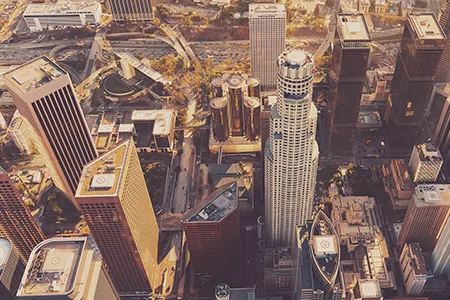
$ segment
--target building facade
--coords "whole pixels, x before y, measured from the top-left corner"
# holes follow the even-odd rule
[[[122,22],[127,21],[145,21],[152,20],[154,16],[152,7],[151,0],[107,0],[112,13],[114,21],[118,21]]]
[[[435,182],[440,172],[441,168],[443,164],[443,159],[439,150],[436,146],[430,143],[425,143],[414,146],[409,162],[408,167],[412,175],[412,178],[415,183],[427,183],[425,182],[433,183]]]
[[[419,243],[412,243],[410,244],[405,244],[405,245],[400,255],[400,259],[399,261],[406,289],[406,294],[410,296],[416,296],[421,295],[424,286],[427,280],[427,271],[424,257],[421,249]]]
[[[333,55],[333,70],[330,72],[332,93],[331,108],[331,126],[329,138],[329,147],[332,152],[351,151],[353,146],[354,137],[356,132],[359,109],[364,84],[366,77],[366,72],[371,44],[371,37],[363,14],[338,14],[335,37]]]
[[[426,110],[434,84],[435,75],[445,42],[445,35],[439,25],[433,13],[412,13],[407,15],[407,22],[403,33],[400,50],[398,57],[393,79],[387,110],[385,117],[391,146],[392,150],[403,150],[412,148],[417,137],[422,119]]]
[[[238,189],[236,183],[231,183],[223,186],[217,189],[195,206],[184,216],[183,225],[194,271],[195,273],[219,274],[226,275],[230,269],[240,264],[240,216],[238,208]]]
[[[447,221],[443,228],[442,233],[438,240],[437,244],[431,256],[431,266],[432,270],[435,275],[445,275],[450,276],[450,222]]]
[[[119,296],[102,263],[101,256],[93,250],[87,238],[85,237],[70,237],[68,238],[54,238],[48,239],[36,246],[29,259],[17,294],[17,298],[27,300],[44,299],[49,300],[53,299],[63,300],[67,299],[100,300],[108,299],[115,300],[120,300]]]
[[[15,296],[19,287],[21,280],[23,274],[25,269],[25,265],[19,254],[15,248],[9,240],[0,236],[0,298],[3,300],[16,300]]]
[[[319,149],[315,138],[317,123],[317,110],[312,100],[314,62],[311,54],[298,50],[294,50],[281,54],[278,61],[278,74],[277,103],[271,108],[270,125],[270,135],[265,148],[265,211],[269,245],[273,247],[284,246],[292,247],[297,226],[304,225],[311,216],[315,188],[318,163]]]
[[[438,67],[435,82],[438,83],[446,83],[450,82],[450,39],[448,38],[450,35],[450,0],[442,0],[441,3],[441,7],[439,15],[439,23],[444,32],[446,36],[446,41]]]
[[[151,201],[133,140],[130,138],[111,150],[85,166],[76,195],[76,199],[79,203],[88,225],[102,254],[110,275],[116,287],[120,294],[150,293],[157,274],[157,266],[159,231]]]
[[[416,187],[414,193],[407,210],[398,238],[398,246],[400,250],[408,243],[418,243],[424,252],[432,252],[434,249],[442,233],[442,230],[449,218],[450,204],[450,186],[442,184],[423,184]]]
[[[80,208],[73,198],[75,194],[83,167],[98,155],[89,132],[84,116],[73,87],[69,74],[48,57],[43,56],[32,60],[11,71],[5,73],[1,76],[9,89],[19,112],[31,125],[40,136],[42,148],[37,150],[43,157],[55,184],[71,199],[75,207]]]
[[[8,239],[13,245],[20,255],[23,261],[27,261],[30,254],[35,246],[46,238],[45,237],[41,229],[34,219],[28,207],[24,202],[19,192],[15,187],[7,172],[0,167],[0,237],[7,237]]]
[[[78,2],[64,1],[66,2],[50,3],[33,3],[28,5],[23,13],[23,17],[29,29],[33,32],[47,30],[54,30],[69,27],[82,27],[86,25],[99,25],[102,12],[101,4],[97,2]]]
[[[259,80],[263,88],[272,89],[277,86],[277,62],[278,56],[285,50],[286,28],[286,13],[284,4],[249,4],[250,47],[251,72],[253,76]]]

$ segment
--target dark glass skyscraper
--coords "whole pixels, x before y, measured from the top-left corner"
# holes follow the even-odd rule
[[[393,149],[401,150],[405,149],[410,150],[414,144],[434,85],[434,80],[437,68],[445,42],[445,35],[440,27],[436,18],[433,13],[415,13],[407,15],[407,22],[403,33],[400,50],[397,61],[387,109],[386,118],[391,147]]]
[[[337,27],[334,45],[333,58],[333,69],[330,74],[332,81],[331,85],[333,94],[331,104],[331,126],[329,140],[331,151],[351,150],[353,145],[362,91],[366,75],[367,64],[369,56],[371,43],[371,37],[363,14],[338,14],[337,19]]]

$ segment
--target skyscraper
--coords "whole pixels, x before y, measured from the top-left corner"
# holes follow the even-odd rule
[[[311,216],[315,189],[319,150],[315,139],[317,120],[317,110],[312,100],[314,62],[311,54],[298,50],[293,50],[280,55],[278,61],[278,72],[277,103],[271,108],[270,135],[265,147],[265,209],[269,244],[274,247],[285,246],[292,247],[297,226],[304,225]]]
[[[284,4],[249,4],[250,49],[251,71],[253,76],[259,79],[263,88],[275,88],[277,84],[277,62],[278,56],[285,50],[286,28],[286,13]]]
[[[440,152],[438,148],[431,143],[425,143],[414,146],[410,159],[408,166],[409,170],[412,175],[412,178],[415,183],[434,183],[437,179],[441,169],[443,163],[443,159]]]
[[[442,233],[438,240],[437,244],[431,256],[431,264],[432,270],[435,275],[440,275],[444,274],[450,277],[450,223],[448,220],[443,228]]]
[[[184,217],[183,225],[194,271],[199,273],[220,274],[225,274],[231,267],[239,266],[241,249],[240,248],[240,216],[238,208],[238,190],[237,183],[233,182],[217,189],[209,195],[202,201],[191,209]]]
[[[435,82],[438,83],[446,83],[450,82],[450,37],[449,39],[450,31],[450,0],[442,0],[441,9],[439,15],[439,23],[447,37],[440,61],[437,70]]]
[[[102,259],[91,247],[86,237],[73,237],[69,238],[52,238],[44,241],[35,247],[29,259],[17,294],[18,299],[31,300],[40,299],[53,300],[77,299],[90,300],[119,300],[119,297],[102,263]]]
[[[153,19],[153,11],[152,7],[151,0],[108,0],[109,6],[111,10],[113,17],[113,21],[142,21],[149,20]]]
[[[0,299],[5,300],[16,300],[15,296],[17,291],[19,287],[22,276],[25,269],[25,265],[19,254],[9,240],[4,238],[0,237]]]
[[[417,243],[411,243],[404,246],[399,259],[400,266],[403,276],[406,289],[406,294],[410,296],[416,296],[421,295],[422,291],[427,279],[427,271],[424,257],[420,245]]]
[[[80,177],[83,166],[96,157],[97,153],[68,73],[60,67],[46,55],[32,60],[2,75],[4,81],[11,93],[12,98],[20,113],[34,128],[39,135],[43,146],[38,150],[43,156],[47,167],[57,187],[67,194],[77,208],[77,204],[74,200],[74,196]]]
[[[402,250],[406,243],[419,243],[424,252],[432,252],[436,245],[449,218],[450,210],[450,186],[443,184],[423,184],[416,187],[405,216],[398,238],[398,246]]]
[[[26,262],[30,254],[35,246],[46,238],[45,237],[41,229],[33,218],[27,205],[23,202],[22,197],[19,192],[14,186],[12,181],[6,172],[0,166],[0,237],[7,237],[17,250],[24,262]]]
[[[407,22],[403,33],[400,50],[398,57],[391,88],[391,94],[388,101],[387,111],[385,117],[387,121],[387,131],[389,135],[391,148],[399,150],[411,149],[415,142],[425,110],[427,107],[434,84],[434,78],[444,45],[445,41],[445,35],[441,29],[433,13],[412,13],[407,15]]]
[[[333,69],[330,75],[332,82],[332,90],[333,94],[331,104],[331,126],[329,138],[329,146],[332,151],[351,151],[352,149],[357,122],[363,86],[366,78],[366,72],[371,44],[371,37],[363,14],[338,14],[333,54]]]
[[[93,236],[101,252],[115,286],[120,294],[133,294],[137,292],[150,293],[157,269],[159,229],[133,140],[131,138],[118,145],[115,149],[104,154],[85,166],[80,181],[75,198],[79,203]]]

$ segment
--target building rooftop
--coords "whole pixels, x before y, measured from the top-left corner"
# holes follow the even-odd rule
[[[425,275],[427,274],[427,270],[424,257],[422,251],[419,244],[417,243],[411,243],[410,245],[409,243],[410,264],[411,268],[413,269],[416,276],[421,275]]]
[[[8,239],[4,238],[0,238],[0,278],[1,278],[3,271],[7,263],[11,252],[13,247],[11,243]],[[0,174],[1,172],[2,168],[0,166]]]
[[[69,240],[62,238],[54,238],[38,244],[31,254],[23,276],[22,281],[17,294],[18,297],[35,296],[53,296],[70,294],[75,287],[75,282],[81,261],[82,254],[86,243],[86,238],[73,238]]]
[[[52,81],[62,76],[67,74],[66,72],[47,56],[41,56],[26,63],[8,72],[3,74],[3,79],[18,89],[25,94],[31,92]]]
[[[80,180],[76,194],[76,197],[90,197],[113,196],[118,196],[119,188],[123,181],[124,169],[127,157],[129,156],[130,147],[133,142],[133,139],[128,139],[120,144],[115,148],[94,160],[84,167]]]
[[[354,41],[354,42],[363,41],[371,41],[371,38],[364,15],[361,13],[354,14],[338,14],[337,21],[337,27],[340,38],[345,42],[349,42]]]
[[[442,161],[443,159],[441,154],[439,150],[436,146],[431,143],[423,143],[425,144],[420,144],[415,147],[413,150],[418,151],[419,157],[421,161]]]
[[[359,280],[359,288],[360,294],[362,299],[373,299],[371,298],[377,299],[381,299],[382,295],[379,283],[377,280]]]
[[[185,222],[216,222],[221,220],[238,207],[237,184],[236,182],[231,183],[233,184],[226,185],[217,189],[209,195],[202,201],[191,209],[185,216]]]
[[[421,184],[416,187],[414,193],[414,197],[416,206],[432,206],[436,205],[440,206],[445,205],[450,205],[450,185],[444,184]]]
[[[412,13],[408,14],[408,19],[410,23],[412,28],[416,34],[418,39],[444,39],[446,38],[434,14],[430,12],[426,13]]]
[[[153,134],[156,135],[160,135],[169,134],[171,130],[171,125],[174,114],[172,110],[134,110],[131,119],[132,122],[143,122],[154,121]]]
[[[441,93],[446,97],[450,97],[450,83],[438,83],[434,85],[435,89],[439,91]]]
[[[59,1],[56,3],[33,3],[28,5],[23,13],[24,17],[31,16],[56,15],[69,14],[92,13],[99,9],[100,3],[96,2],[82,1]]]
[[[378,112],[368,111],[360,111],[358,115],[357,126],[359,128],[377,128],[382,126],[381,118],[379,113]]]
[[[265,3],[266,4],[260,3],[252,3],[254,4],[249,4],[249,17],[256,17],[260,15],[262,16],[264,15],[268,15],[277,14],[278,16],[285,15],[285,5],[281,4],[275,4],[269,3],[271,4]]]

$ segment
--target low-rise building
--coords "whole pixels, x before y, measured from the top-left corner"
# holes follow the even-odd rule
[[[358,0],[358,11],[363,13],[367,13],[369,12],[370,4],[370,0]]]
[[[435,182],[440,172],[441,168],[443,164],[443,159],[439,150],[437,147],[430,143],[425,143],[414,146],[409,162],[408,167],[412,175],[413,181],[417,183],[427,183],[425,182],[433,183]]]
[[[264,286],[265,294],[274,296],[279,295],[289,297],[292,292],[292,280],[294,268],[294,262],[291,248],[266,248],[264,254]]]
[[[409,202],[413,194],[414,189],[413,184],[406,165],[403,159],[399,160],[392,160],[389,165],[383,165],[382,169],[383,175],[384,189],[387,194],[388,195],[393,209],[396,210],[404,211],[408,208]]]
[[[355,281],[363,279],[372,279],[378,281],[382,289],[390,289],[395,287],[395,279],[392,270],[388,267],[390,258],[386,241],[380,229],[380,221],[375,210],[375,206],[374,199],[366,196],[349,196],[345,197],[337,195],[333,198],[332,207],[331,218],[340,239],[341,253],[341,263],[346,289],[351,289],[354,285]]]
[[[375,13],[378,14],[383,14],[385,12],[386,4],[386,0],[376,0],[375,3]]]
[[[106,111],[88,119],[95,118],[94,122],[89,122],[93,139],[98,152],[103,153],[112,149],[120,143],[130,137],[134,138],[136,148],[138,152],[169,152],[173,151],[174,145],[174,135],[176,116],[176,112],[172,110],[138,110],[130,111],[125,110],[121,111]]]
[[[63,1],[65,0],[54,3],[32,3],[27,6],[23,14],[23,17],[30,31],[54,30],[69,27],[82,27],[86,25],[99,25],[102,12],[100,3],[95,1],[77,1]]]

